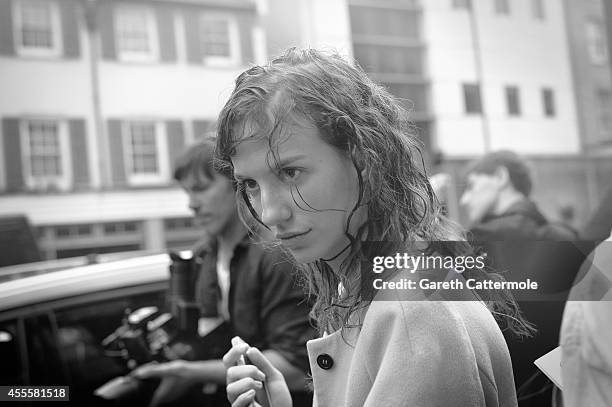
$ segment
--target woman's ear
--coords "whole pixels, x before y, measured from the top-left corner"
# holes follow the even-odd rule
[[[498,182],[501,187],[504,187],[511,184],[509,173],[508,169],[504,166],[500,166],[495,170],[494,175]]]

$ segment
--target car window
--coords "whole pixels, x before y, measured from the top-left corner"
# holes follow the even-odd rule
[[[120,326],[126,310],[133,310],[146,306],[155,306],[162,307],[165,300],[165,292],[158,291],[151,293],[145,293],[90,303],[86,303],[55,310],[55,316],[57,323],[57,341],[63,361],[70,377],[71,387],[71,399],[89,403],[91,395],[95,389],[111,379],[128,373],[125,361],[120,356],[107,353],[101,344],[104,339]]]
[[[107,354],[101,344],[102,340],[120,326],[126,310],[134,310],[146,306],[156,306],[163,310],[166,296],[165,283],[145,286],[130,287],[84,295],[60,300],[49,303],[30,305],[21,309],[12,310],[10,315],[0,316],[0,383],[7,385],[59,385],[70,386],[70,401],[67,405],[94,405],[92,394],[95,389],[112,379],[128,372],[125,361],[116,355]]]
[[[0,372],[0,382],[4,385],[15,385],[22,384],[24,380],[23,373],[23,367],[21,359],[21,351],[18,339],[18,330],[17,319],[0,323],[0,358],[2,365]]]

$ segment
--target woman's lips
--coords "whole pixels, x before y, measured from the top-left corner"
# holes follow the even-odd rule
[[[280,240],[284,243],[286,243],[296,241],[308,234],[311,230],[309,228],[309,230],[302,232],[290,232],[279,234],[276,235],[276,238]]]

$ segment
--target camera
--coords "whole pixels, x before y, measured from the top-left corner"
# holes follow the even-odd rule
[[[167,305],[170,310],[163,312],[156,306],[143,307],[133,311],[126,309],[121,325],[102,341],[106,354],[123,359],[130,370],[149,362],[165,362],[181,359],[191,361],[195,360],[220,359],[229,348],[232,335],[229,324],[223,323],[204,337],[198,336],[198,327],[200,315],[199,305],[195,301],[195,292],[199,269],[199,265],[195,258],[185,258],[174,252],[170,252],[170,279]],[[118,404],[145,402],[151,395],[156,385],[155,381],[137,379],[131,375],[113,379],[94,391],[95,395],[106,400],[114,401]]]

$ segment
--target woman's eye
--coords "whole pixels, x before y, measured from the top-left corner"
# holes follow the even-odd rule
[[[252,191],[257,189],[258,187],[258,185],[256,181],[254,180],[249,179],[242,181],[242,183],[247,191]]]
[[[301,170],[294,168],[282,168],[280,172],[281,178],[287,181],[292,181],[296,179],[301,173]]]

